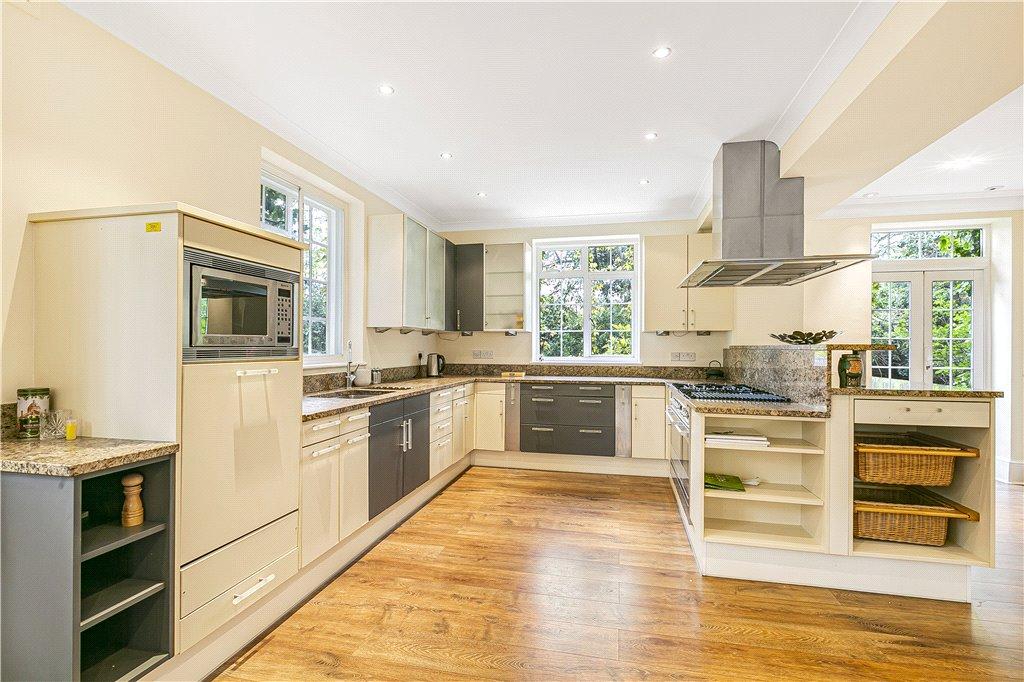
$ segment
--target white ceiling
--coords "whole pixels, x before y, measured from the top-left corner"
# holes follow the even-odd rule
[[[1024,88],[1019,88],[1003,98],[891,170],[830,211],[829,216],[909,215],[927,213],[981,210],[1006,210],[1022,208],[1024,193]]]
[[[823,2],[815,3],[416,3],[398,4],[162,2],[112,3],[68,3],[76,11],[421,220],[444,229],[617,222],[697,217],[710,192],[710,167],[719,145],[725,141],[768,138],[782,144],[891,8],[892,3]],[[658,61],[649,53],[661,44],[673,47],[670,58]],[[387,98],[376,91],[384,81],[397,89]],[[642,138],[651,129],[660,134],[654,143]],[[440,160],[442,150],[454,154],[452,161]]]

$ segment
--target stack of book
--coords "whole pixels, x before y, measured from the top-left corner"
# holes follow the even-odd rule
[[[768,447],[770,443],[766,436],[752,429],[736,427],[710,427],[706,430],[705,439],[705,445],[730,446],[747,448],[752,447]]]

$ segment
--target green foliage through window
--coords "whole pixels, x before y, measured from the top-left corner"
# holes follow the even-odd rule
[[[960,258],[981,257],[983,253],[983,228],[969,227],[934,230],[912,230],[873,232],[871,236],[871,252],[884,260],[895,260],[941,258]]]
[[[910,297],[911,285],[909,281],[894,281],[890,282],[873,282],[871,295],[872,311],[871,343],[896,345],[896,349],[891,351],[875,351],[871,352],[872,375],[876,377],[909,380],[910,370],[910,353],[911,325],[910,316],[911,304]]]

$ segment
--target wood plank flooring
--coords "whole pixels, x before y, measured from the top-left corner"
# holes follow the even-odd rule
[[[1022,586],[1024,515],[1021,487],[999,486],[998,567],[977,571],[973,605],[705,577],[698,575],[666,479],[495,469],[474,467],[295,613],[223,669],[217,679],[227,681],[304,680],[331,678],[387,680],[496,679],[506,680],[763,679],[1024,680],[1024,590]]]

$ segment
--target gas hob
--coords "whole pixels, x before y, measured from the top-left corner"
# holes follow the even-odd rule
[[[761,390],[742,384],[700,384],[677,383],[673,385],[678,391],[691,400],[758,402],[785,403],[792,402],[789,398]]]

